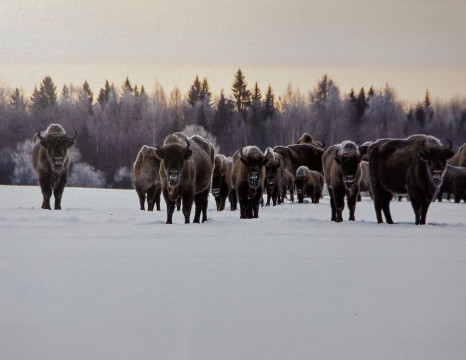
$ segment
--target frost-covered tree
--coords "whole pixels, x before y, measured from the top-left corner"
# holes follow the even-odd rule
[[[235,75],[233,84],[232,85],[232,91],[234,99],[235,99],[236,109],[238,113],[243,113],[244,110],[247,110],[251,103],[251,93],[249,89],[248,91],[246,80],[245,82],[245,77],[239,68]]]

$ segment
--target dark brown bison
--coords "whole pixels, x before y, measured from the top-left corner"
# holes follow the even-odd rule
[[[360,184],[362,173],[360,164],[363,153],[359,151],[358,147],[353,141],[344,141],[340,144],[331,146],[325,152],[322,159],[323,163],[324,175],[330,197],[331,211],[331,221],[339,222],[343,221],[342,214],[344,207],[344,198],[347,197],[347,204],[350,212],[349,221],[355,221],[355,210]]]
[[[231,157],[227,157],[221,154],[215,156],[213,172],[212,177],[212,195],[215,197],[217,209],[219,211],[223,211],[225,207],[225,202],[228,197],[230,204],[230,210],[235,211],[237,206],[236,192],[231,186],[231,172],[233,160]]]
[[[437,197],[438,201],[442,201],[443,194],[446,193],[449,201],[452,193],[455,203],[459,203],[463,199],[466,203],[466,167],[459,167],[447,165],[443,180],[438,193]]]
[[[207,221],[207,210],[214,160],[214,150],[210,142],[197,135],[188,138],[183,134],[178,132],[169,135],[164,139],[163,147],[156,147],[156,153],[161,161],[160,166],[160,176],[162,184],[162,189],[167,208],[167,224],[172,224],[172,218],[175,206],[181,197],[182,201],[182,209],[185,219],[185,223],[189,223],[193,200],[195,204],[195,215],[193,221],[195,223],[199,223],[202,212],[202,222]]]
[[[264,153],[264,159],[268,160],[265,166],[265,174],[264,187],[266,191],[267,195],[267,199],[266,206],[270,206],[270,200],[272,199],[273,206],[277,205],[277,201],[280,204],[283,179],[283,168],[281,155],[273,151],[272,148],[267,148]]]
[[[448,160],[448,164],[452,166],[462,167],[466,167],[466,143],[461,146],[456,154]]]
[[[144,145],[139,152],[132,168],[131,179],[134,187],[138,195],[140,204],[140,209],[145,211],[145,201],[147,196],[148,211],[153,211],[155,204],[157,211],[160,211],[160,198],[162,187],[159,172],[161,160],[157,157],[155,148]]]
[[[370,146],[368,152],[372,194],[378,223],[383,223],[382,210],[388,223],[393,224],[389,206],[392,198],[395,194],[408,194],[415,214],[415,225],[425,224],[428,207],[436,195],[441,184],[446,167],[447,160],[455,154],[448,148],[444,147],[437,138],[430,136],[417,134],[404,139],[382,139],[378,140]]]
[[[305,132],[306,133],[303,133],[297,143],[298,144],[311,144],[317,147],[324,148],[324,144],[321,142],[313,139],[313,138],[310,134]]]
[[[294,203],[294,196],[295,180],[293,174],[291,174],[288,170],[284,169],[283,170],[282,187],[281,194],[281,198],[280,203],[284,203],[284,201],[286,198],[287,192],[291,193],[290,194],[290,201]]]
[[[265,176],[265,170],[264,166],[269,159],[264,158],[262,151],[257,146],[246,146],[234,154],[231,178],[232,187],[236,190],[237,197],[240,205],[240,219],[257,218],[259,213],[259,207],[263,192],[263,187]]]
[[[70,159],[68,149],[75,144],[77,133],[76,129],[74,137],[69,137],[61,125],[57,124],[50,124],[42,136],[40,129],[34,136],[34,141],[39,140],[34,146],[32,153],[32,161],[33,167],[37,174],[39,183],[43,196],[42,209],[51,209],[50,202],[52,191],[55,199],[54,210],[61,210],[61,201],[63,192],[67,182],[70,163]]]
[[[321,173],[316,171],[310,170],[305,166],[301,166],[297,169],[295,181],[297,194],[299,203],[303,203],[305,197],[311,198],[312,203],[318,204],[322,195],[324,183],[324,178]]]
[[[311,170],[322,172],[322,154],[324,153],[324,149],[315,146],[310,144],[294,144],[296,145],[280,146],[276,146],[273,150],[281,155],[283,159],[283,164],[285,169],[295,176],[297,170],[299,166],[307,166]]]

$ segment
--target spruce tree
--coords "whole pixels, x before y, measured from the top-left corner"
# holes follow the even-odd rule
[[[235,75],[235,79],[232,85],[232,90],[236,105],[236,109],[238,113],[241,113],[249,107],[251,103],[251,95],[250,90],[247,89],[247,84],[245,78],[240,68]]]
[[[199,97],[201,97],[202,89],[202,85],[200,81],[199,82],[199,78],[196,74],[196,77],[194,81],[188,94],[187,100],[190,105],[194,107],[195,105],[198,100],[203,100]]]
[[[267,118],[272,118],[276,111],[276,107],[274,94],[270,84],[269,84],[265,98],[263,108],[264,106],[264,117]]]
[[[57,99],[56,87],[53,82],[53,81],[50,76],[46,76],[42,81],[39,91],[39,101],[40,107],[44,109],[48,108],[52,108],[55,106]]]
[[[209,87],[207,79],[208,78],[204,78],[201,86],[200,97],[201,98],[199,99],[203,101],[207,99],[209,103],[212,95],[212,94]]]
[[[87,80],[86,80],[83,85],[83,90],[86,97],[88,101],[88,108],[89,114],[92,114],[92,110],[93,98],[94,95],[90,88],[89,84],[88,84]]]

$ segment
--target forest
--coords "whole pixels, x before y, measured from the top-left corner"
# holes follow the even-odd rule
[[[234,75],[229,93],[212,94],[207,78],[196,76],[190,88],[184,94],[177,86],[168,93],[156,80],[153,90],[149,93],[144,87],[133,84],[129,78],[120,86],[107,81],[95,94],[86,80],[81,86],[66,84],[58,91],[51,76],[46,76],[30,95],[17,88],[0,87],[0,184],[37,185],[37,178],[31,163],[34,133],[52,123],[62,124],[68,134],[78,133],[77,143],[71,150],[72,163],[68,186],[131,188],[130,171],[141,145],[162,145],[164,138],[172,132],[181,131],[188,135],[198,134],[210,140],[219,153],[230,155],[245,145],[256,145],[264,151],[267,146],[285,145],[297,142],[302,133],[307,132],[327,146],[349,139],[360,143],[388,137],[397,138],[419,133],[434,135],[443,141],[452,140],[455,152],[465,140],[466,126],[466,98],[433,101],[427,89],[425,98],[414,104],[398,99],[395,90],[388,85],[380,89],[353,89],[344,95],[334,80],[324,74],[309,93],[304,93],[290,84],[284,94],[276,95],[271,85],[261,90],[256,82],[250,87],[240,68]]]

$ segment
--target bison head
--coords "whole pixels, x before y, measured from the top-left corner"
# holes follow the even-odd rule
[[[177,144],[168,145],[161,148],[157,146],[156,149],[156,153],[159,158],[164,161],[164,168],[167,179],[168,184],[170,187],[174,187],[178,186],[181,182],[181,176],[184,165],[186,160],[189,159],[192,154],[190,147],[189,141],[186,141],[187,145],[184,147]]]
[[[439,187],[443,180],[443,176],[446,170],[447,160],[455,154],[451,150],[452,144],[449,140],[449,147],[447,148],[443,146],[426,146],[426,140],[423,144],[424,148],[419,154],[419,157],[426,165],[429,177],[434,185],[434,186]]]
[[[240,153],[240,159],[242,163],[246,166],[247,170],[247,176],[249,187],[253,189],[257,189],[261,184],[261,177],[263,166],[267,163],[269,159],[264,157],[260,151],[245,155],[243,147]]]
[[[226,176],[224,172],[223,172],[218,159],[215,159],[215,163],[212,175],[212,195],[217,198],[220,194],[220,189],[222,185],[224,177]]]
[[[341,166],[341,170],[343,179],[343,183],[346,190],[349,194],[353,193],[356,181],[357,174],[362,157],[362,156],[358,149],[357,145],[352,142],[343,142],[340,149],[336,152],[335,157],[335,162]]]
[[[68,158],[68,149],[75,144],[75,141],[77,137],[77,132],[75,128],[75,134],[73,137],[69,137],[68,135],[60,133],[52,133],[44,137],[41,134],[41,130],[38,131],[37,136],[40,141],[41,146],[43,146],[46,150],[48,160],[51,166],[53,172],[57,173],[61,173],[63,170],[66,162]]]

